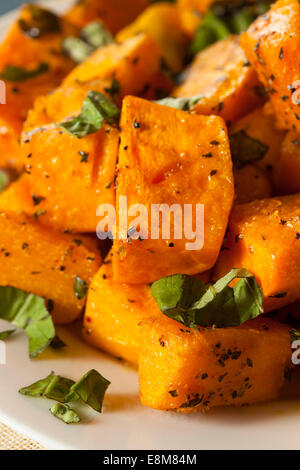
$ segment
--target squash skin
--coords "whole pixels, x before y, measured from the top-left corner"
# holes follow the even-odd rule
[[[152,296],[148,285],[131,285],[114,281],[112,269],[111,256],[109,256],[95,276],[90,286],[84,320],[83,334],[86,341],[96,347],[116,357],[124,359],[137,366],[140,348],[140,329],[138,325],[142,320],[151,316],[160,316],[162,315]]]
[[[246,57],[239,44],[239,37],[235,36],[231,36],[208,47],[203,51],[197,54],[194,60],[186,72],[184,82],[176,88],[172,94],[176,97],[187,97],[200,96],[203,98],[191,108],[196,114],[209,115],[213,114],[222,116],[228,124],[233,123],[263,103],[264,99],[257,94],[257,89],[260,85],[256,74],[253,68],[246,64]]]
[[[159,3],[150,6],[131,24],[119,32],[116,39],[121,42],[135,35],[140,32],[144,32],[150,35],[157,43],[160,47],[163,53],[167,64],[171,71],[175,73],[179,73],[183,69],[186,49],[187,39],[185,34],[182,29],[179,17],[178,6],[175,4]]]
[[[26,140],[23,145],[25,170],[27,174],[19,182],[15,183],[12,191],[17,199],[22,210],[29,215],[40,214],[39,219],[41,223],[59,230],[86,233],[95,233],[97,224],[96,210],[101,203],[115,205],[115,192],[114,183],[119,141],[119,129],[105,124],[100,131],[80,139],[71,135],[54,125],[48,125],[32,133],[30,140]],[[42,199],[38,206],[31,196],[34,195]]]
[[[48,93],[57,86],[76,64],[62,52],[61,42],[65,36],[78,36],[78,29],[61,19],[61,32],[43,35],[39,38],[33,39],[27,36],[21,31],[18,21],[22,20],[26,21],[30,19],[28,7],[24,6],[20,13],[18,20],[12,26],[4,40],[0,45],[0,72],[8,65],[12,65],[29,69],[34,69],[42,62],[47,63],[49,67],[48,71],[38,76],[25,81],[11,82],[6,81],[6,105],[1,105],[0,112],[0,124],[2,131],[0,135],[0,147],[6,151],[1,152],[0,165],[20,166],[21,155],[18,143],[24,121],[28,111],[32,106],[37,96]],[[6,128],[6,133],[2,130]]]
[[[120,196],[127,195],[128,208],[135,204],[145,204],[150,218],[152,204],[180,204],[183,209],[183,204],[193,204],[193,219],[195,223],[195,207],[196,203],[205,205],[204,226],[204,246],[202,250],[186,251],[186,243],[192,242],[184,237],[180,240],[174,238],[172,232],[170,239],[151,239],[151,219],[149,223],[149,239],[139,240],[122,240],[118,235],[114,241],[113,271],[115,280],[134,284],[149,283],[164,276],[177,273],[196,274],[209,270],[214,264],[220,250],[233,201],[234,193],[232,169],[228,138],[224,121],[218,117],[198,116],[133,97],[126,97],[123,102],[121,121],[122,130],[119,157],[117,188],[117,214],[120,209]],[[180,135],[182,139],[174,141],[170,137],[170,131],[172,136]],[[128,216],[128,229],[132,219]],[[134,122],[140,123],[140,127],[136,128]],[[218,145],[214,145],[214,141],[218,141]]]
[[[254,165],[250,164],[242,168],[233,170],[235,183],[235,189],[236,195],[235,204],[242,204],[250,202],[254,200],[263,199],[268,198],[272,196],[272,187],[267,177],[263,171]]]
[[[250,62],[257,72],[261,81],[269,92],[270,98],[277,123],[278,129],[289,130],[294,129],[300,131],[300,115],[298,104],[293,104],[292,99],[293,90],[291,88],[294,82],[299,79],[299,70],[298,61],[294,59],[299,55],[300,39],[300,4],[295,0],[278,0],[271,8],[267,14],[260,17],[251,25],[247,32],[242,35],[241,44]]]
[[[74,280],[77,275],[89,285],[94,275],[100,267],[102,261],[97,249],[97,243],[90,240],[86,241],[85,237],[76,236],[50,231],[32,219],[9,213],[0,212],[1,268],[0,277],[0,286],[12,286],[42,297],[47,301],[52,300],[54,304],[52,315],[55,323],[64,324],[72,322],[80,317],[86,298],[80,300],[75,297],[73,289]]]
[[[284,375],[287,367],[291,366],[291,355],[289,326],[261,317],[234,328],[193,330],[165,317],[165,318],[144,320],[141,325],[142,335],[142,346],[139,361],[140,398],[143,405],[160,410],[176,410],[186,413],[198,411],[205,411],[217,406],[241,406],[277,399],[284,382]]]
[[[252,163],[255,167],[263,171],[274,188],[274,174],[280,158],[280,147],[285,136],[285,132],[276,129],[273,116],[266,113],[266,106],[259,108],[248,114],[234,124],[229,130],[229,134],[232,135],[242,130],[245,131],[248,136],[261,142],[269,147],[269,149],[263,158]]]
[[[264,300],[263,304],[265,312],[273,311],[300,299],[298,276],[300,257],[300,246],[298,236],[300,232],[300,195],[296,195],[279,197],[255,201],[248,204],[239,205],[234,208],[229,223],[229,230],[225,244],[226,249],[222,252],[216,265],[214,278],[218,279],[234,267],[246,268],[255,276],[262,289]]]
[[[300,192],[300,136],[298,132],[290,131],[286,136],[282,143],[280,151],[280,158],[275,170],[275,183],[278,194],[294,194]]]
[[[25,133],[45,124],[62,121],[70,116],[79,114],[83,101],[90,90],[101,92],[112,98],[107,91],[112,85],[112,79],[117,80],[120,84],[120,93],[113,97],[120,106],[125,95],[132,94],[143,94],[147,87],[147,99],[155,99],[155,90],[159,87],[167,91],[171,90],[172,82],[161,71],[161,62],[162,54],[159,48],[152,38],[141,33],[121,44],[111,44],[97,50],[84,62],[76,67],[56,90],[50,95],[39,97],[36,101],[34,107],[29,113],[24,126],[24,139],[28,138]]]
[[[114,34],[122,28],[133,21],[149,4],[149,0],[83,0],[85,1],[78,2],[67,12],[66,17],[69,21],[81,28],[92,21],[99,20],[103,21],[107,28]]]

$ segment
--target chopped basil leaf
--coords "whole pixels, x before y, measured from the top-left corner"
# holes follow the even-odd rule
[[[72,120],[58,124],[59,126],[63,128],[72,135],[78,138],[82,138],[87,135],[94,133],[100,130],[104,122],[111,124],[115,124],[119,121],[120,112],[118,107],[104,95],[100,92],[90,91],[84,100],[81,112],[81,114]]]
[[[209,11],[205,16],[203,20],[197,30],[195,36],[192,41],[190,47],[190,52],[192,56],[203,50],[208,46],[219,40],[226,38],[230,35],[230,31],[223,20],[218,17],[213,11]]]
[[[157,101],[154,101],[158,104],[159,104],[177,109],[181,110],[188,111],[202,99],[202,96],[194,96],[196,97],[186,98],[179,98],[167,97]]]
[[[29,386],[23,388],[19,390],[20,394],[33,397],[42,397],[55,400],[63,403],[65,401],[65,397],[70,393],[70,389],[75,382],[69,379],[62,377],[56,375],[52,372],[49,376],[44,379],[38,381]]]
[[[74,293],[76,298],[80,300],[82,299],[86,296],[88,288],[87,283],[83,280],[80,277],[76,276],[73,286]]]
[[[81,39],[80,38],[72,37],[68,37],[62,42],[62,46],[63,50],[72,60],[78,64],[82,62],[88,58],[94,50],[92,46],[91,46]]]
[[[90,23],[82,29],[81,34],[82,39],[95,49],[102,47],[111,43],[115,42],[112,35],[100,21]]]
[[[0,287],[0,318],[9,321],[18,327],[24,329],[29,341],[29,352],[30,358],[34,358],[49,346],[51,346],[52,341],[56,336],[54,325],[51,316],[46,308],[44,299],[34,295],[12,287]]]
[[[245,131],[242,130],[230,136],[230,140],[231,154],[233,163],[237,169],[241,169],[248,164],[262,159],[265,156],[269,149],[269,146],[247,135]]]
[[[0,341],[3,341],[13,334],[16,330],[9,330],[1,332],[0,333]]]
[[[68,37],[63,41],[62,46],[65,53],[73,60],[77,63],[80,63],[87,59],[96,49],[104,46],[115,41],[110,32],[106,29],[102,23],[98,22],[94,22],[89,24],[81,30],[80,38],[72,37]]]
[[[110,382],[95,370],[92,370],[87,373],[76,383],[72,380],[56,375],[52,372],[49,376],[19,390],[19,393],[26,396],[47,398],[59,402],[50,409],[60,410],[63,416],[66,410],[71,410],[66,403],[74,402],[80,399],[86,404],[98,412],[102,413],[102,407],[105,394]]]
[[[238,326],[249,320],[257,317],[263,312],[262,303],[262,293],[253,275],[244,269],[234,269],[214,284],[205,284],[199,279],[195,277],[186,275],[176,275],[163,278],[157,281],[152,285],[151,290],[153,296],[162,312],[167,316],[191,328],[206,327],[210,327],[214,326],[220,328]],[[235,279],[240,279],[233,288],[228,285]]]
[[[66,404],[56,403],[50,409],[51,414],[62,421],[67,424],[75,424],[81,421],[81,420],[78,414],[67,405]]]
[[[101,413],[104,396],[107,389],[110,384],[111,383],[95,370],[91,370],[80,380],[70,388],[70,394],[65,398],[65,402],[74,401],[74,397],[79,398],[96,411]]]
[[[0,73],[0,79],[2,79],[11,82],[25,81],[47,72],[49,68],[48,64],[41,62],[35,69],[29,70],[17,66],[11,65],[7,65]]]
[[[0,193],[6,188],[9,183],[9,178],[8,174],[4,171],[0,170]]]
[[[291,345],[294,341],[298,340],[299,342],[300,338],[300,331],[295,329],[291,329],[290,332],[290,337]]]
[[[20,28],[25,35],[33,39],[37,39],[41,37],[46,34],[55,33],[59,33],[61,30],[61,22],[59,17],[52,12],[48,10],[42,8],[36,5],[28,5],[27,9],[28,8],[31,15],[31,20],[28,24],[24,19],[20,19],[18,23]]]

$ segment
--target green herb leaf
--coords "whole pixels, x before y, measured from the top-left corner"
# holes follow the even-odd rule
[[[190,47],[190,52],[192,56],[203,50],[210,45],[219,40],[226,38],[230,35],[230,31],[227,26],[225,22],[221,19],[212,11],[209,11],[205,16],[203,20],[197,30],[195,36],[192,41]]]
[[[50,409],[51,414],[62,421],[67,424],[75,424],[81,421],[81,420],[78,414],[67,405],[66,404],[56,403]]]
[[[16,330],[9,330],[1,332],[0,333],[0,341],[3,341],[13,334]]]
[[[291,329],[290,332],[290,340],[291,344],[295,341],[300,340],[300,331],[295,329]]]
[[[41,37],[46,34],[55,33],[61,32],[61,21],[59,17],[52,12],[48,10],[42,8],[36,5],[28,5],[27,7],[31,15],[31,20],[28,24],[24,19],[20,19],[18,23],[20,28],[24,34],[32,39],[37,39]]]
[[[50,70],[48,64],[41,62],[36,69],[28,70],[21,67],[16,66],[12,65],[7,65],[0,73],[0,79],[2,79],[10,82],[14,82],[25,81],[40,75]]]
[[[100,130],[104,122],[111,124],[116,124],[118,121],[120,116],[120,112],[118,107],[104,95],[100,92],[90,91],[84,101],[80,115],[72,120],[57,125],[63,128],[72,135],[78,138],[82,138],[87,135],[94,133]]]
[[[84,377],[71,387],[69,395],[65,398],[65,402],[74,401],[74,397],[81,398],[85,403],[91,407],[96,411],[101,413],[102,411],[103,400],[107,389],[110,384],[111,383],[95,370],[92,370],[85,374]]]
[[[179,98],[167,97],[160,100],[154,101],[158,104],[185,111],[190,111],[193,107],[195,105],[204,97],[200,96],[194,96],[196,97],[186,98]]]
[[[263,311],[262,304],[263,300],[262,293],[253,275],[244,269],[234,269],[214,284],[205,284],[199,279],[192,276],[184,275],[176,275],[163,278],[157,281],[152,285],[151,290],[153,296],[162,312],[167,316],[191,328],[206,327],[210,327],[214,326],[220,328],[238,326],[249,320],[258,317]],[[234,279],[240,279],[232,289],[229,285]]]
[[[51,316],[46,308],[44,299],[34,295],[12,287],[0,287],[0,318],[9,321],[18,327],[24,329],[29,341],[29,352],[30,358],[34,358],[49,346],[56,336],[54,325]]]
[[[7,173],[7,172],[0,170],[0,193],[6,188],[9,183],[9,177]]]
[[[72,380],[61,377],[56,375],[52,372],[49,376],[44,379],[40,380],[29,386],[23,388],[19,390],[20,394],[33,397],[42,397],[55,400],[64,403],[66,397],[69,393],[72,386],[75,382]]]
[[[68,37],[62,42],[62,46],[63,50],[72,60],[78,64],[82,62],[88,58],[94,50],[94,48],[81,39],[74,37]]]
[[[84,41],[90,45],[95,49],[105,46],[111,43],[115,42],[114,38],[104,25],[104,24],[99,21],[90,23],[83,28],[81,32],[81,36]]]
[[[248,164],[260,160],[265,156],[269,149],[269,146],[247,135],[245,131],[242,130],[230,136],[230,140],[231,154],[234,166],[238,169],[242,168]]]
[[[82,299],[86,296],[88,288],[87,283],[83,280],[80,277],[76,276],[73,286],[74,293],[76,298],[80,300]]]

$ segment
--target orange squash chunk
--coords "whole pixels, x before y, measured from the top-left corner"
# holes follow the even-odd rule
[[[197,116],[175,109],[132,97],[126,97],[123,103],[121,122],[121,139],[119,157],[117,191],[117,213],[120,211],[119,201],[121,196],[127,196],[128,209],[135,204],[144,204],[147,208],[149,219],[148,233],[144,233],[143,241],[134,239],[134,235],[122,240],[118,235],[114,242],[114,255],[113,259],[114,279],[120,282],[137,283],[148,283],[164,276],[179,273],[196,274],[210,269],[214,264],[220,250],[234,196],[232,165],[226,128],[223,120],[216,116]],[[196,214],[196,204],[204,204],[204,248],[193,250],[186,250],[186,243],[192,242],[183,235],[182,239],[175,239],[172,229],[168,240],[161,238],[162,231],[160,226],[159,239],[151,239],[151,204],[179,204],[184,213],[184,204],[193,204],[193,223],[195,228]],[[130,229],[133,217],[128,216],[127,221]]]
[[[192,37],[201,22],[202,18],[209,8],[213,1],[214,0],[177,0],[178,5],[180,13],[180,17],[183,27],[187,33]]]
[[[14,202],[14,207],[18,206],[17,200],[21,209],[26,213],[30,215],[38,216],[41,223],[63,231],[84,232],[90,232],[95,233],[97,224],[96,211],[98,206],[103,203],[115,205],[115,192],[114,183],[119,141],[119,129],[106,125],[99,131],[79,139],[53,124],[36,130],[24,142],[23,146],[25,161],[26,176],[13,185],[9,195]]]
[[[241,43],[250,62],[257,72],[261,81],[264,85],[269,93],[278,127],[281,129],[296,129],[300,132],[300,114],[299,105],[293,102],[293,95],[299,87],[299,64],[297,58],[299,56],[300,38],[300,3],[296,0],[280,0],[273,5],[268,13],[258,18],[242,36]],[[298,79],[298,84],[294,85]]]
[[[290,131],[282,143],[280,151],[280,158],[275,171],[275,178],[276,188],[279,194],[292,194],[300,192],[300,134],[294,131]]]
[[[151,316],[158,316],[162,315],[157,306],[151,294],[149,286],[145,284],[137,285],[131,285],[123,283],[119,283],[113,280],[111,259],[110,255],[107,260],[95,276],[90,287],[88,297],[84,320],[84,327],[83,334],[87,342],[100,349],[114,356],[123,358],[134,364],[138,365],[138,359],[140,348],[140,331],[139,324],[142,320]]]
[[[234,169],[234,176],[236,196],[235,203],[238,204],[243,204],[254,200],[267,198],[272,196],[272,187],[267,177],[263,171],[255,166],[250,164],[240,169]]]
[[[73,288],[76,275],[88,286],[101,264],[101,258],[96,248],[92,249],[90,241],[85,245],[85,237],[76,236],[54,232],[43,227],[34,220],[0,212],[0,253],[1,263],[0,286],[12,286],[45,298],[52,313],[54,321],[58,323],[69,323],[80,317],[86,298],[77,299]]]
[[[180,72],[184,66],[185,52],[187,41],[186,36],[182,29],[178,12],[178,6],[174,4],[163,3],[159,3],[150,6],[131,24],[119,32],[116,39],[121,42],[141,32],[147,33],[155,40],[162,50],[164,57],[169,68],[175,73]]]
[[[227,273],[232,267],[246,268],[255,276],[262,289],[264,300],[264,308],[266,312],[274,310],[300,299],[299,282],[300,242],[300,194],[296,195],[272,198],[253,202],[235,207],[230,218],[229,229],[225,245],[226,249],[222,252],[216,266],[215,279]]]
[[[36,97],[42,94],[46,94],[59,85],[62,80],[71,70],[75,66],[74,62],[67,58],[63,52],[61,44],[64,37],[78,34],[77,29],[62,19],[57,17],[52,26],[52,32],[40,33],[40,37],[30,37],[30,33],[23,32],[27,25],[32,25],[32,16],[37,7],[31,5],[23,7],[18,18],[9,31],[5,39],[0,45],[0,75],[4,73],[1,79],[5,78],[6,90],[6,104],[0,106],[0,145],[1,151],[0,164],[6,164],[17,165],[20,155],[18,143],[24,120]],[[44,71],[31,78],[25,80],[7,79],[12,74],[7,75],[7,67],[19,67],[31,72],[44,66]]]
[[[176,88],[173,94],[176,97],[192,97],[196,96],[200,98],[197,104],[194,105],[193,111],[199,114],[209,115],[214,114],[221,115],[227,122],[232,123],[260,105],[264,99],[258,94],[259,84],[255,71],[247,62],[246,57],[239,44],[239,37],[232,36],[227,39],[222,40],[210,46],[203,51],[197,54],[194,60],[186,72],[184,82]]]
[[[84,62],[74,69],[55,92],[47,96],[43,96],[36,100],[34,108],[29,114],[24,130],[28,131],[40,126],[54,121],[59,122],[70,116],[79,114],[84,99],[90,90],[101,92],[121,104],[123,97],[129,94],[141,94],[148,92],[149,99],[155,98],[155,88],[161,88],[167,91],[171,89],[172,83],[161,70],[161,63],[162,53],[152,38],[141,34],[120,44],[114,43],[99,49]],[[114,83],[118,83],[117,91],[113,93]]]
[[[135,19],[149,4],[149,0],[81,0],[80,2],[76,2],[74,6],[66,13],[66,18],[78,26],[82,27],[91,22],[98,19],[102,20],[108,29],[115,33]]]
[[[261,317],[234,328],[191,330],[170,319],[162,318],[143,321],[141,325],[142,335],[142,345],[139,360],[140,397],[143,405],[160,410],[178,410],[186,413],[194,411],[203,411],[220,406],[240,406],[277,399],[283,386],[286,368],[291,366],[291,355],[289,326]]]

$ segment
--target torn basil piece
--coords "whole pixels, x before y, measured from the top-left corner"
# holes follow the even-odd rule
[[[209,327],[224,328],[238,326],[249,320],[253,319],[263,313],[263,299],[261,290],[252,274],[244,269],[234,269],[214,284],[206,284],[196,277],[185,275],[176,275],[163,278],[152,284],[151,292],[161,311],[170,318],[177,321],[190,328]],[[238,280],[234,287],[230,287],[230,283],[235,280]]]
[[[29,70],[24,68],[12,65],[7,65],[0,73],[0,79],[2,79],[10,82],[14,82],[25,81],[40,75],[50,70],[48,64],[42,62],[34,69]]]
[[[25,35],[32,39],[38,39],[44,35],[52,33],[57,33],[61,32],[61,22],[59,17],[52,12],[48,10],[42,8],[36,5],[28,5],[27,8],[31,15],[31,20],[32,21],[28,22],[23,19],[19,19],[18,23],[21,30]]]
[[[72,60],[78,64],[82,62],[88,58],[94,50],[93,47],[88,44],[80,38],[72,37],[68,37],[62,42],[62,46],[63,50]]]
[[[96,411],[100,413],[102,412],[102,407],[104,398],[106,391],[110,384],[111,383],[100,374],[100,373],[93,369],[86,374],[76,383],[70,388],[70,393],[65,399],[66,402],[74,401],[74,398],[78,397],[84,402]]]
[[[265,156],[269,149],[269,146],[247,135],[247,133],[243,130],[241,130],[236,133],[230,136],[230,143],[232,160],[234,165],[237,169],[241,169],[248,164],[260,160]]]
[[[34,295],[12,287],[0,287],[0,318],[10,322],[16,326],[24,330],[29,340],[29,354],[30,358],[34,358],[47,348],[56,336],[55,328],[51,316],[46,308],[44,299]]]
[[[90,23],[82,29],[81,34],[81,38],[87,43],[95,49],[102,47],[111,43],[115,42],[114,38],[105,26],[99,20],[94,22]]]
[[[179,98],[167,97],[160,100],[154,101],[158,104],[185,111],[190,111],[194,105],[195,105],[204,97],[200,96],[194,96],[196,97],[186,98]]]
[[[50,409],[51,414],[62,421],[67,424],[75,424],[81,421],[81,420],[78,414],[66,404],[56,403]]]
[[[9,330],[1,332],[0,333],[0,341],[3,341],[12,335],[16,330]]]
[[[19,390],[19,393],[26,396],[37,397],[42,397],[50,399],[63,403],[66,397],[69,393],[72,386],[75,382],[72,380],[62,377],[56,375],[52,372],[49,376],[36,382],[29,386],[23,388]]]
[[[80,115],[70,121],[59,123],[58,126],[64,129],[72,135],[78,138],[82,138],[87,135],[94,133],[100,130],[104,122],[112,125],[118,122],[120,115],[120,111],[118,107],[102,93],[94,91],[90,91],[83,102],[81,113]]]
[[[81,300],[86,296],[88,288],[87,283],[79,277],[77,276],[76,275],[73,286],[74,294],[77,299]]]
[[[0,193],[8,186],[9,182],[9,177],[7,173],[7,172],[0,170]]]

